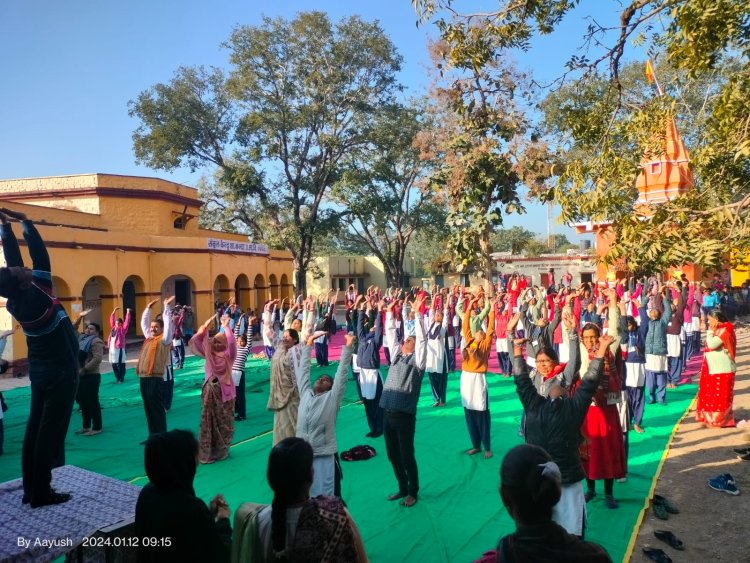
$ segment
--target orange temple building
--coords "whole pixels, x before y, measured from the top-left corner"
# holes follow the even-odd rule
[[[689,165],[690,159],[682,138],[673,119],[666,124],[662,153],[643,157],[640,164],[641,170],[636,180],[638,197],[633,211],[643,216],[648,216],[648,205],[663,203],[681,196],[694,186],[694,177]],[[611,246],[613,233],[606,229],[608,223],[588,223],[573,224],[578,234],[595,233],[597,257],[601,257],[607,254]],[[597,277],[601,280],[607,279],[613,281],[616,277],[620,277],[618,270],[600,262],[597,266]],[[702,273],[698,267],[688,264],[680,269],[692,280],[702,279]]]

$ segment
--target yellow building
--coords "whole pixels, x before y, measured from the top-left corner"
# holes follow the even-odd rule
[[[248,237],[198,228],[197,218],[201,205],[196,189],[162,179],[104,174],[82,175],[0,181],[0,200],[3,206],[25,213],[36,225],[49,250],[55,292],[73,319],[84,307],[93,309],[88,319],[101,325],[106,336],[108,332],[108,316],[115,306],[134,309],[131,335],[141,334],[139,322],[141,312],[148,301],[176,294],[178,303],[191,305],[195,309],[197,325],[214,313],[214,301],[235,297],[241,307],[258,309],[269,295],[282,298],[293,295],[293,263],[289,253],[250,243]],[[17,327],[7,346],[5,356],[12,364],[14,375],[26,373],[26,343],[23,335]],[[0,298],[0,330],[16,327]],[[13,224],[26,266],[31,264],[19,224]]]
[[[332,256],[330,257],[315,257],[311,262],[307,272],[307,292],[312,295],[318,295],[326,293],[332,289],[338,289],[341,293],[339,301],[344,301],[343,294],[352,283],[359,293],[364,293],[369,286],[374,286],[386,289],[386,278],[383,266],[379,259],[374,256]]]

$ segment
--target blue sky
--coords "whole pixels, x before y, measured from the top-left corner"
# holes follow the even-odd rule
[[[170,174],[135,165],[130,136],[138,123],[127,116],[127,102],[155,83],[168,81],[177,67],[203,64],[226,67],[228,54],[220,45],[236,25],[259,23],[262,15],[292,18],[296,12],[316,9],[328,12],[334,20],[355,13],[369,20],[379,20],[405,60],[400,79],[414,94],[426,89],[427,39],[434,31],[432,24],[417,28],[410,0],[309,0],[213,0],[130,0],[122,2],[88,0],[7,0],[0,2],[0,45],[3,85],[0,89],[0,178],[14,178],[99,172],[132,175],[157,176],[193,186],[201,174],[184,169]],[[618,2],[590,0],[571,14],[554,35],[536,40],[531,51],[517,55],[518,66],[531,71],[539,81],[551,80],[560,74],[564,63],[579,45],[586,26],[585,15],[615,23]],[[520,225],[545,233],[547,212],[543,206],[529,205],[527,216],[506,218],[507,226]],[[497,5],[494,0],[456,3],[484,9]],[[570,230],[558,225],[554,230],[571,235]]]

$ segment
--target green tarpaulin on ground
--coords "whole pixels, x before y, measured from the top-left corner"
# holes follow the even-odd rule
[[[384,499],[397,489],[382,438],[368,440],[364,409],[357,401],[356,384],[350,380],[337,426],[339,451],[369,442],[379,453],[372,461],[343,463],[342,493],[361,532],[370,559],[375,562],[413,561],[436,562],[469,562],[497,544],[499,538],[513,529],[512,521],[502,507],[498,491],[500,461],[507,450],[523,440],[518,436],[521,408],[512,379],[488,375],[492,424],[492,441],[495,457],[487,461],[480,455],[469,457],[463,453],[470,446],[459,395],[459,373],[449,376],[448,406],[434,409],[429,383],[425,376],[417,418],[416,447],[421,489],[418,505],[408,510]],[[603,544],[615,561],[621,561],[674,428],[695,395],[696,385],[688,385],[669,391],[668,405],[647,406],[645,420],[646,434],[630,433],[629,473],[626,484],[615,483],[615,496],[621,501],[619,510],[605,508],[602,493],[589,504],[587,539]],[[131,368],[124,384],[116,385],[111,374],[104,374],[100,395],[103,408],[104,433],[90,437],[73,434],[81,425],[80,413],[74,412],[66,443],[66,463],[138,484],[144,484],[143,447],[139,443],[148,435],[137,381]],[[270,502],[272,496],[265,479],[266,460],[271,446],[272,414],[265,409],[268,392],[268,362],[255,360],[247,363],[247,420],[237,423],[229,460],[199,467],[195,483],[196,493],[207,501],[218,491],[224,494],[233,510],[243,501]],[[203,378],[202,361],[191,357],[176,375],[174,404],[168,415],[168,428],[185,428],[198,432],[200,417],[200,391]],[[0,482],[20,477],[20,454],[29,402],[28,387],[4,393],[9,409],[5,415],[5,454],[0,457]],[[313,368],[313,379],[323,373],[334,374],[336,363],[327,368]]]

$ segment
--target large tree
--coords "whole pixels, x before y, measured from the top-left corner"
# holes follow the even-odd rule
[[[535,140],[526,114],[530,84],[526,77],[507,59],[500,58],[495,51],[489,50],[483,54],[481,63],[452,47],[447,40],[432,45],[433,59],[438,75],[432,92],[440,124],[423,154],[440,163],[432,177],[433,188],[446,195],[450,206],[446,223],[449,229],[448,244],[460,271],[469,266],[476,266],[486,282],[491,282],[494,270],[490,241],[493,230],[502,225],[504,214],[525,212],[518,193],[524,181],[535,182],[529,156],[538,152],[545,153],[544,147]]]
[[[297,290],[306,291],[305,273],[313,254],[314,242],[336,227],[341,213],[326,206],[326,195],[339,177],[344,157],[369,141],[369,119],[378,107],[392,102],[401,58],[379,25],[354,16],[332,23],[324,12],[299,13],[293,20],[264,18],[260,26],[237,26],[227,43],[231,68],[228,77],[216,69],[181,68],[170,83],[155,85],[130,103],[130,114],[141,121],[133,137],[137,161],[157,169],[171,170],[182,166],[215,169],[208,208],[213,211],[211,219],[239,225],[256,238],[288,250],[293,255]]]
[[[333,197],[345,207],[348,231],[343,235],[368,248],[383,264],[388,284],[401,286],[404,275],[404,263],[412,237],[419,231],[439,232],[444,229],[445,211],[436,193],[428,188],[426,180],[435,163],[421,157],[417,139],[429,126],[420,102],[411,105],[393,104],[381,108],[372,124],[371,143],[349,156],[349,167],[333,190]]]
[[[592,21],[581,38],[582,52],[572,54],[556,86],[574,81],[578,96],[564,119],[562,143],[568,143],[554,171],[558,178],[555,189],[535,192],[543,201],[554,199],[561,204],[564,221],[587,219],[610,221],[616,240],[607,260],[624,260],[628,269],[659,268],[691,261],[709,268],[722,267],[728,255],[733,260],[743,260],[750,252],[750,103],[750,4],[745,0],[632,0],[622,3],[618,22]],[[640,157],[660,153],[666,122],[680,115],[682,101],[674,90],[638,104],[630,104],[621,65],[632,45],[646,49],[652,58],[664,59],[682,74],[681,83],[694,79],[706,81],[715,76],[716,83],[709,93],[712,99],[701,129],[688,137],[696,180],[695,189],[668,203],[632,212]],[[459,13],[451,0],[412,0],[422,22],[435,18],[444,40],[455,50],[484,68],[488,63],[484,56],[488,50],[527,49],[534,35],[551,33],[573,7],[595,3],[578,0],[494,0],[480,13]],[[731,56],[734,67],[730,75],[721,77],[721,68]]]

